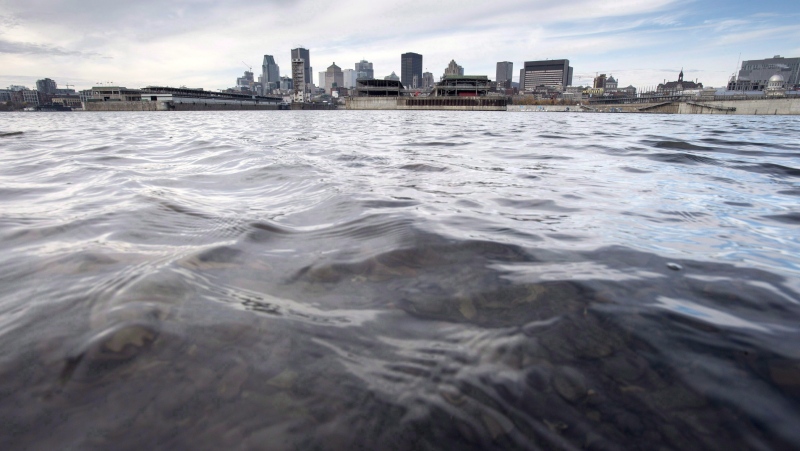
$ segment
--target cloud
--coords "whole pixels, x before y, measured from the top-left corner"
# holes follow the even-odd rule
[[[74,56],[90,58],[105,58],[100,53],[90,52],[73,51],[46,44],[40,44],[25,42],[14,42],[0,39],[0,54],[24,54],[41,55],[64,56]]]
[[[289,71],[289,50],[300,45],[310,49],[315,74],[335,61],[344,69],[363,58],[373,62],[377,76],[400,71],[400,54],[411,50],[424,55],[423,66],[437,77],[452,58],[470,73],[494,75],[496,61],[513,61],[516,73],[524,61],[548,58],[569,58],[577,73],[609,72],[609,68],[631,78],[621,83],[645,84],[662,81],[663,73],[644,67],[692,66],[713,77],[721,60],[735,59],[740,49],[732,56],[725,53],[730,42],[750,45],[754,49],[770,48],[769,54],[790,52],[790,48],[757,46],[761,42],[779,43],[764,31],[791,25],[784,16],[755,18],[750,10],[737,15],[729,7],[721,17],[718,9],[693,0],[618,0],[613,2],[532,0],[501,0],[490,4],[482,0],[439,0],[435,2],[354,0],[343,3],[315,0],[240,0],[234,4],[212,0],[142,0],[135,2],[99,0],[0,0],[2,35],[0,42],[0,72],[80,79],[112,80],[133,87],[149,84],[188,85],[213,89],[230,87],[249,63],[258,73],[263,54],[274,55],[285,76]],[[752,42],[735,41],[736,36],[753,32]],[[55,58],[22,58],[26,55],[41,55]]]

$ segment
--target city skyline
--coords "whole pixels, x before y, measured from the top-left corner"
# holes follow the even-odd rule
[[[229,88],[248,65],[258,67],[264,55],[273,55],[284,76],[290,75],[290,50],[301,46],[312,51],[317,64],[327,68],[334,60],[345,69],[364,59],[373,63],[375,78],[401,72],[400,55],[411,51],[424,56],[422,71],[439,75],[453,58],[470,74],[495,76],[497,61],[508,61],[521,68],[525,61],[568,58],[575,71],[573,85],[591,85],[595,73],[611,74],[624,85],[644,86],[674,80],[682,67],[687,79],[698,79],[707,86],[724,86],[742,60],[800,56],[800,41],[786,38],[800,33],[799,13],[783,13],[785,3],[768,0],[755,5],[742,2],[675,0],[621,0],[601,6],[584,0],[563,3],[509,0],[487,9],[484,3],[446,0],[420,9],[408,3],[377,4],[357,1],[337,9],[318,1],[302,0],[289,5],[273,1],[268,13],[243,15],[215,3],[179,1],[155,9],[149,0],[134,4],[110,5],[99,8],[88,2],[39,0],[32,2],[0,0],[0,87],[17,84],[30,86],[45,76],[83,89],[102,81],[133,87],[160,84],[218,89]],[[321,24],[340,23],[335,32]],[[265,28],[271,30],[267,38],[257,38]],[[244,7],[264,4],[244,0]]]

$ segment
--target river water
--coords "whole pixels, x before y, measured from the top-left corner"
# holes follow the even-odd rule
[[[12,113],[0,116],[0,448],[5,449],[681,449],[782,449],[800,442],[800,122],[795,117],[689,116],[557,113],[282,111],[276,112],[124,113]]]

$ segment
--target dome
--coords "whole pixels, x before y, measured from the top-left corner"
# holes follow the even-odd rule
[[[770,76],[769,82],[778,82],[782,83],[785,81],[783,76],[779,74],[776,74],[771,77]]]

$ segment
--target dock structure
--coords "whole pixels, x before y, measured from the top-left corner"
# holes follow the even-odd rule
[[[491,83],[487,76],[463,75],[445,75],[440,82],[435,86],[433,97],[482,97],[487,96],[494,87]]]
[[[239,93],[206,91],[202,89],[178,88],[159,86],[149,86],[142,89],[129,89],[121,87],[92,87],[92,97],[83,102],[83,109],[87,111],[189,111],[232,110],[274,110],[281,109],[282,100],[281,96],[262,96]]]
[[[503,96],[488,96],[492,88],[491,81],[485,76],[468,76],[448,75],[443,78],[430,95],[420,95],[420,91],[412,89],[406,89],[399,80],[379,80],[371,79],[357,80],[356,96],[346,99],[346,109],[355,110],[454,110],[477,111],[506,111],[507,98]]]

